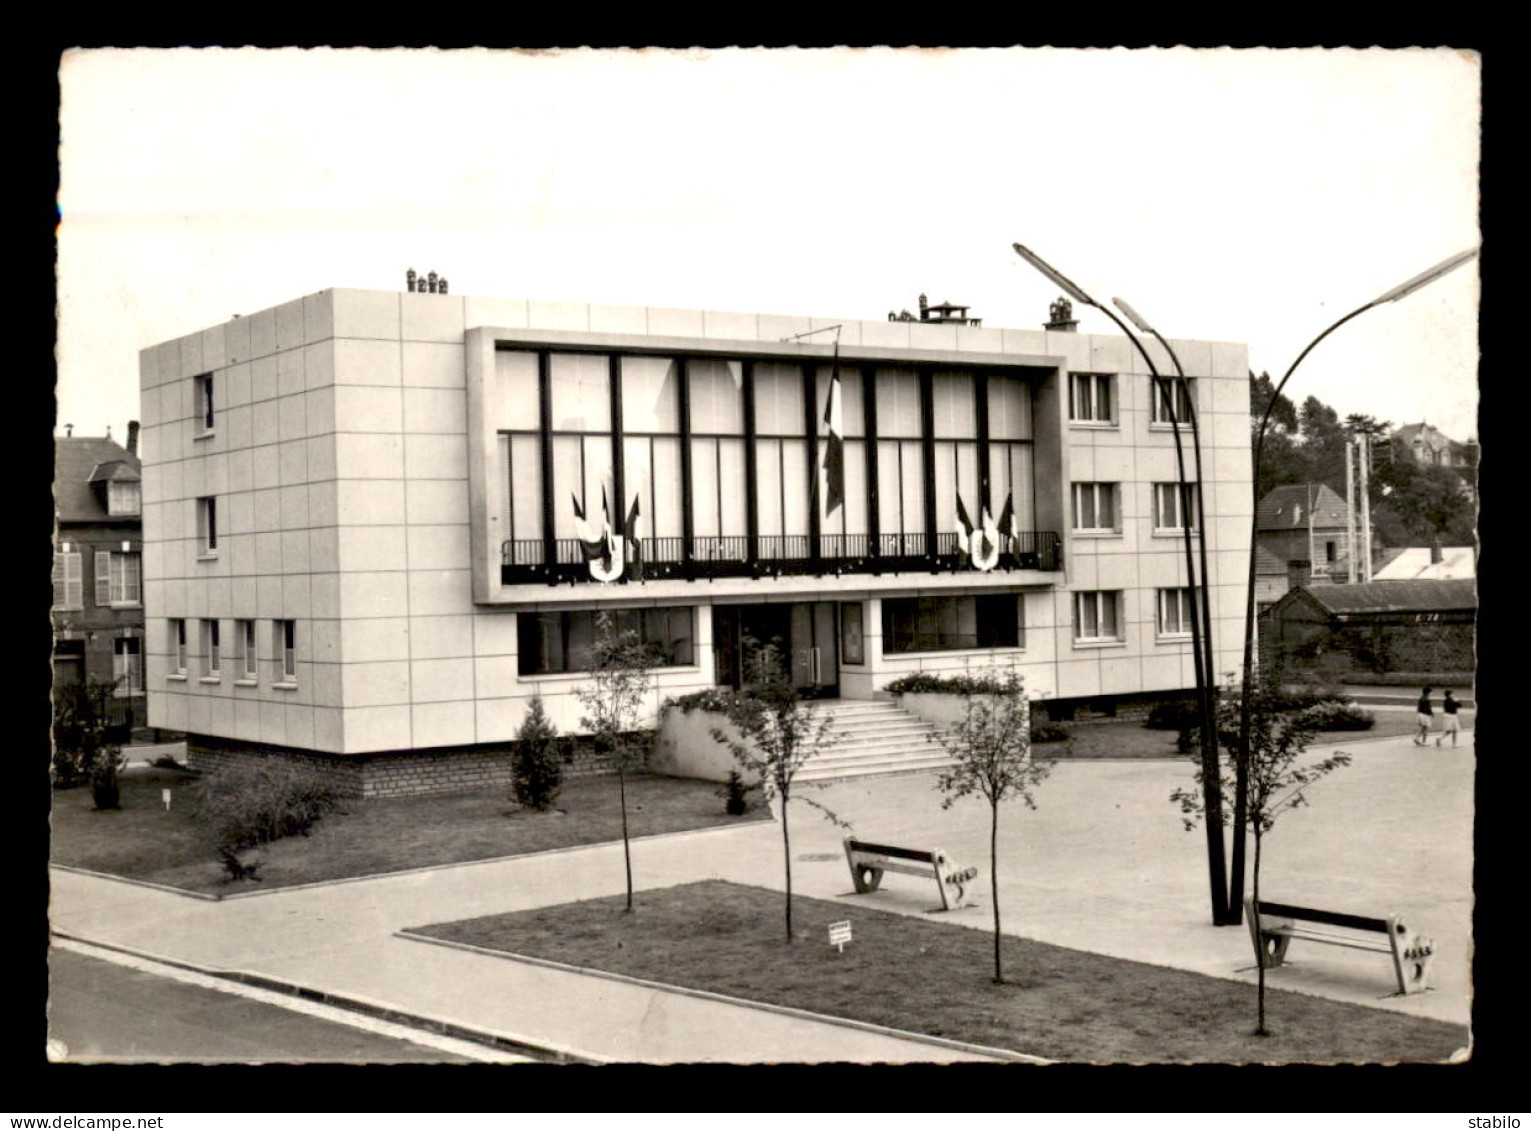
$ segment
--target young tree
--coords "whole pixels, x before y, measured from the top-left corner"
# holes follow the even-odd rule
[[[1250,690],[1247,786],[1244,820],[1254,840],[1252,872],[1252,900],[1259,905],[1263,839],[1283,813],[1308,805],[1305,789],[1321,778],[1351,762],[1351,755],[1339,751],[1317,762],[1301,761],[1316,731],[1308,716],[1284,689],[1280,671],[1269,665],[1259,673]],[[1222,699],[1219,720],[1220,739],[1231,761],[1239,747],[1240,711],[1238,689],[1231,678]],[[1187,832],[1193,830],[1205,816],[1200,770],[1198,766],[1196,786],[1173,790],[1171,799],[1179,804]],[[1257,979],[1257,1036],[1268,1036],[1265,1021],[1265,966],[1259,963]],[[1232,808],[1230,798],[1223,811],[1228,814]]]
[[[809,757],[831,745],[831,720],[828,715],[816,716],[799,696],[788,675],[780,649],[775,642],[763,645],[746,639],[745,686],[729,700],[725,714],[740,735],[737,739],[716,726],[710,732],[713,739],[730,750],[738,764],[759,776],[766,799],[779,798],[786,886],[785,929],[788,943],[793,942],[792,915],[792,880],[789,815],[795,777]],[[831,822],[844,826],[844,822],[822,804],[798,794],[796,798],[817,809]]]
[[[632,629],[620,630],[610,612],[604,610],[597,616],[589,682],[576,693],[586,713],[581,719],[581,726],[590,734],[598,750],[610,757],[618,772],[626,882],[626,913],[634,909],[628,814],[626,799],[626,777],[643,753],[633,734],[638,726],[651,685],[652,655]]]
[[[945,796],[942,808],[950,808],[958,798],[976,794],[988,802],[990,809],[990,863],[994,934],[994,983],[1004,983],[1001,953],[1001,917],[997,870],[999,809],[1002,802],[1019,797],[1031,810],[1037,808],[1033,794],[1051,771],[1051,762],[1033,757],[1030,740],[1030,701],[1025,697],[1023,679],[1013,667],[999,679],[1000,690],[992,694],[977,695],[965,690],[963,719],[939,739],[956,763],[939,776],[937,786]]]
[[[512,782],[515,799],[520,805],[544,812],[554,803],[561,789],[563,764],[562,751],[563,743],[559,740],[557,729],[548,716],[541,696],[534,698],[530,709],[518,731],[512,754]]]

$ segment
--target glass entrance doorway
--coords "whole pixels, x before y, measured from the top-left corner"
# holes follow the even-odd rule
[[[745,639],[774,644],[781,650],[788,675],[799,694],[806,698],[835,698],[839,696],[838,604],[834,602],[713,606],[713,640],[716,684],[739,688],[745,677]]]

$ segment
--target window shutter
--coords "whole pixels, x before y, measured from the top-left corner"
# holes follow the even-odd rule
[[[53,590],[53,608],[65,608],[67,602],[65,576],[67,568],[65,562],[67,558],[66,554],[56,552],[53,556],[53,570],[52,574]]]
[[[64,555],[65,561],[65,607],[69,609],[83,609],[82,551],[74,551]]]
[[[111,553],[107,551],[96,551],[94,556],[95,562],[95,603],[99,606],[110,606],[112,597],[111,592]]]

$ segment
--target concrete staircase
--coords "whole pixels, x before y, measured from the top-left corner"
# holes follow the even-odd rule
[[[932,771],[950,766],[952,759],[935,738],[939,729],[887,700],[826,700],[809,705],[814,715],[831,719],[828,745],[810,758],[796,776],[799,781],[816,781]]]

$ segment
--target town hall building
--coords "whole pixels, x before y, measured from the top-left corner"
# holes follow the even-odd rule
[[[1183,543],[1183,501],[1176,484],[1177,397],[1153,395],[1152,377],[1126,337],[982,326],[977,319],[869,321],[472,297],[416,291],[327,290],[142,350],[143,570],[150,725],[185,731],[194,763],[265,750],[319,763],[369,793],[376,777],[405,775],[421,789],[445,788],[504,752],[537,696],[564,733],[577,733],[597,614],[608,609],[658,657],[655,699],[740,682],[745,639],[781,640],[794,682],[807,697],[865,699],[908,672],[965,673],[1018,664],[1030,694],[1057,710],[1186,694],[1194,683]],[[1200,424],[1213,631],[1219,675],[1239,665],[1251,508],[1247,348],[1231,343],[1176,341]]]

